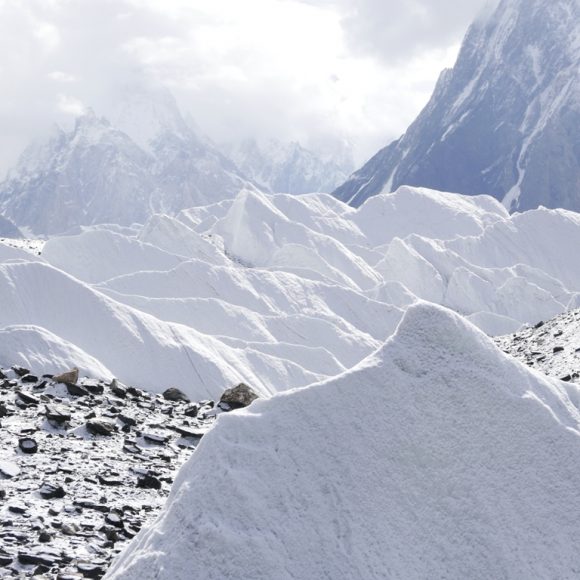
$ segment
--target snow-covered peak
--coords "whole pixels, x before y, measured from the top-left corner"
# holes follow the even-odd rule
[[[0,186],[0,210],[20,226],[28,227],[35,233],[60,233],[79,226],[106,223],[129,225],[135,222],[143,223],[152,215],[159,212],[173,214],[190,207],[234,197],[244,187],[254,187],[240,172],[237,167],[206,139],[200,139],[184,120],[172,95],[165,89],[140,89],[124,94],[119,103],[114,123],[89,109],[77,119],[74,128],[69,131],[58,130],[45,141],[26,150],[17,166]]]
[[[7,180],[15,178],[19,173],[24,174],[33,174],[45,166],[62,146],[66,140],[66,133],[58,124],[53,124],[48,133],[41,139],[35,140],[28,145],[21,154],[17,165],[9,170],[7,176]]]
[[[77,118],[67,146],[69,149],[82,148],[86,148],[99,145],[109,144],[133,148],[137,149],[136,145],[132,142],[130,138],[113,126],[107,118],[96,115],[92,109],[88,109],[85,113]]]
[[[323,191],[327,192],[332,191],[337,184],[344,180],[351,168],[347,163],[348,156],[344,152],[339,156],[326,155],[318,154],[306,148],[296,141],[285,142],[275,139],[271,139],[259,142],[254,139],[249,139],[235,145],[230,145],[225,148],[230,156],[243,173],[267,190],[275,192],[298,194]]]
[[[175,98],[170,91],[163,87],[132,87],[127,89],[117,104],[111,118],[114,125],[131,137],[133,141],[146,151],[150,151],[155,140],[165,134],[172,134],[183,138],[190,137],[193,133],[190,127],[181,114]]]
[[[356,206],[372,195],[393,190],[402,185],[422,186],[472,195],[487,194],[501,200],[509,211],[529,209],[540,205],[580,210],[578,190],[580,167],[576,144],[576,130],[580,109],[580,7],[577,0],[502,0],[493,12],[477,19],[467,32],[454,68],[442,74],[429,103],[403,136],[380,151],[335,192],[340,199]]]

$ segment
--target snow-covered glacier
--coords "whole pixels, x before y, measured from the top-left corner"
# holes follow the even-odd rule
[[[575,266],[574,250],[580,243],[580,215],[568,211],[540,209],[510,216],[500,203],[487,196],[462,196],[418,188],[402,187],[395,193],[376,196],[356,210],[325,194],[269,195],[245,189],[236,198],[183,211],[173,216],[156,214],[142,226],[122,227],[103,225],[83,228],[79,234],[49,238],[39,256],[12,247],[0,246],[0,328],[5,338],[0,345],[0,364],[39,364],[35,352],[49,348],[63,365],[79,366],[83,371],[158,391],[177,385],[195,398],[216,397],[226,387],[243,380],[265,395],[314,383],[344,373],[377,349],[394,331],[408,307],[419,300],[431,301],[455,310],[492,336],[512,332],[580,304],[580,270]],[[15,349],[13,344],[26,332],[28,348]],[[44,357],[46,373],[51,371],[49,357]]]
[[[327,194],[270,195],[247,189],[230,199],[169,215],[155,214],[140,226],[97,225],[42,242],[0,244],[0,367],[18,364],[49,374],[77,367],[84,374],[160,392],[177,386],[194,400],[213,399],[243,381],[262,397],[245,410],[222,415],[177,477],[162,515],[141,533],[110,569],[109,578],[273,578],[303,580],[314,578],[402,578],[573,577],[580,564],[578,553],[580,490],[576,467],[580,446],[578,386],[547,377],[504,354],[489,336],[509,333],[580,306],[580,268],[574,254],[580,243],[580,215],[566,210],[538,209],[510,215],[500,202],[488,196],[463,196],[421,188],[402,187],[395,193],[374,196],[356,210]]]

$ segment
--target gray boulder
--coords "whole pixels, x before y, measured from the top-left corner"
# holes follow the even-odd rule
[[[228,405],[230,409],[233,409],[245,407],[249,405],[260,396],[247,385],[243,383],[241,383],[236,386],[225,391],[220,398],[220,405]]]

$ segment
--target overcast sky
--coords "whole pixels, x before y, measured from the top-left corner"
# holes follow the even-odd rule
[[[477,16],[487,0],[231,0],[0,0],[0,172],[13,163],[26,143],[56,121],[66,125],[88,106],[103,114],[109,96],[126,80],[144,78],[172,89],[184,111],[190,112],[199,127],[213,139],[223,141],[248,137],[294,139],[312,147],[330,147],[344,139],[353,144],[358,163],[403,132],[428,99],[440,70],[453,64],[460,42],[470,22]]]

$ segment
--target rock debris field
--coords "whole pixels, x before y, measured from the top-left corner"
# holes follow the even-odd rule
[[[248,403],[255,395],[244,385],[228,390],[217,405],[209,400],[193,403],[177,388],[156,395],[113,381],[109,383],[87,378],[78,380],[78,371],[74,370],[57,377],[35,375],[25,368],[0,369],[0,577],[38,577],[55,579],[98,578],[103,576],[112,559],[158,511],[165,501],[177,470],[192,453],[200,439],[212,426],[219,412]]]
[[[527,326],[515,333],[494,339],[496,344],[503,350],[528,366],[550,376],[566,382],[580,382],[580,308],[562,314],[546,322],[542,321],[533,326]]]
[[[157,515],[165,503],[175,475],[220,413],[250,404],[258,396],[244,383],[225,391],[219,401],[206,400],[193,402],[178,388],[170,388],[159,395],[113,382],[78,377],[77,369],[56,376],[35,374],[26,368],[14,366],[0,372],[0,578],[42,578],[63,580],[79,578],[102,578],[113,559],[141,529]],[[575,310],[494,340],[498,347],[538,371],[571,383],[578,382],[580,371],[580,310]]]

